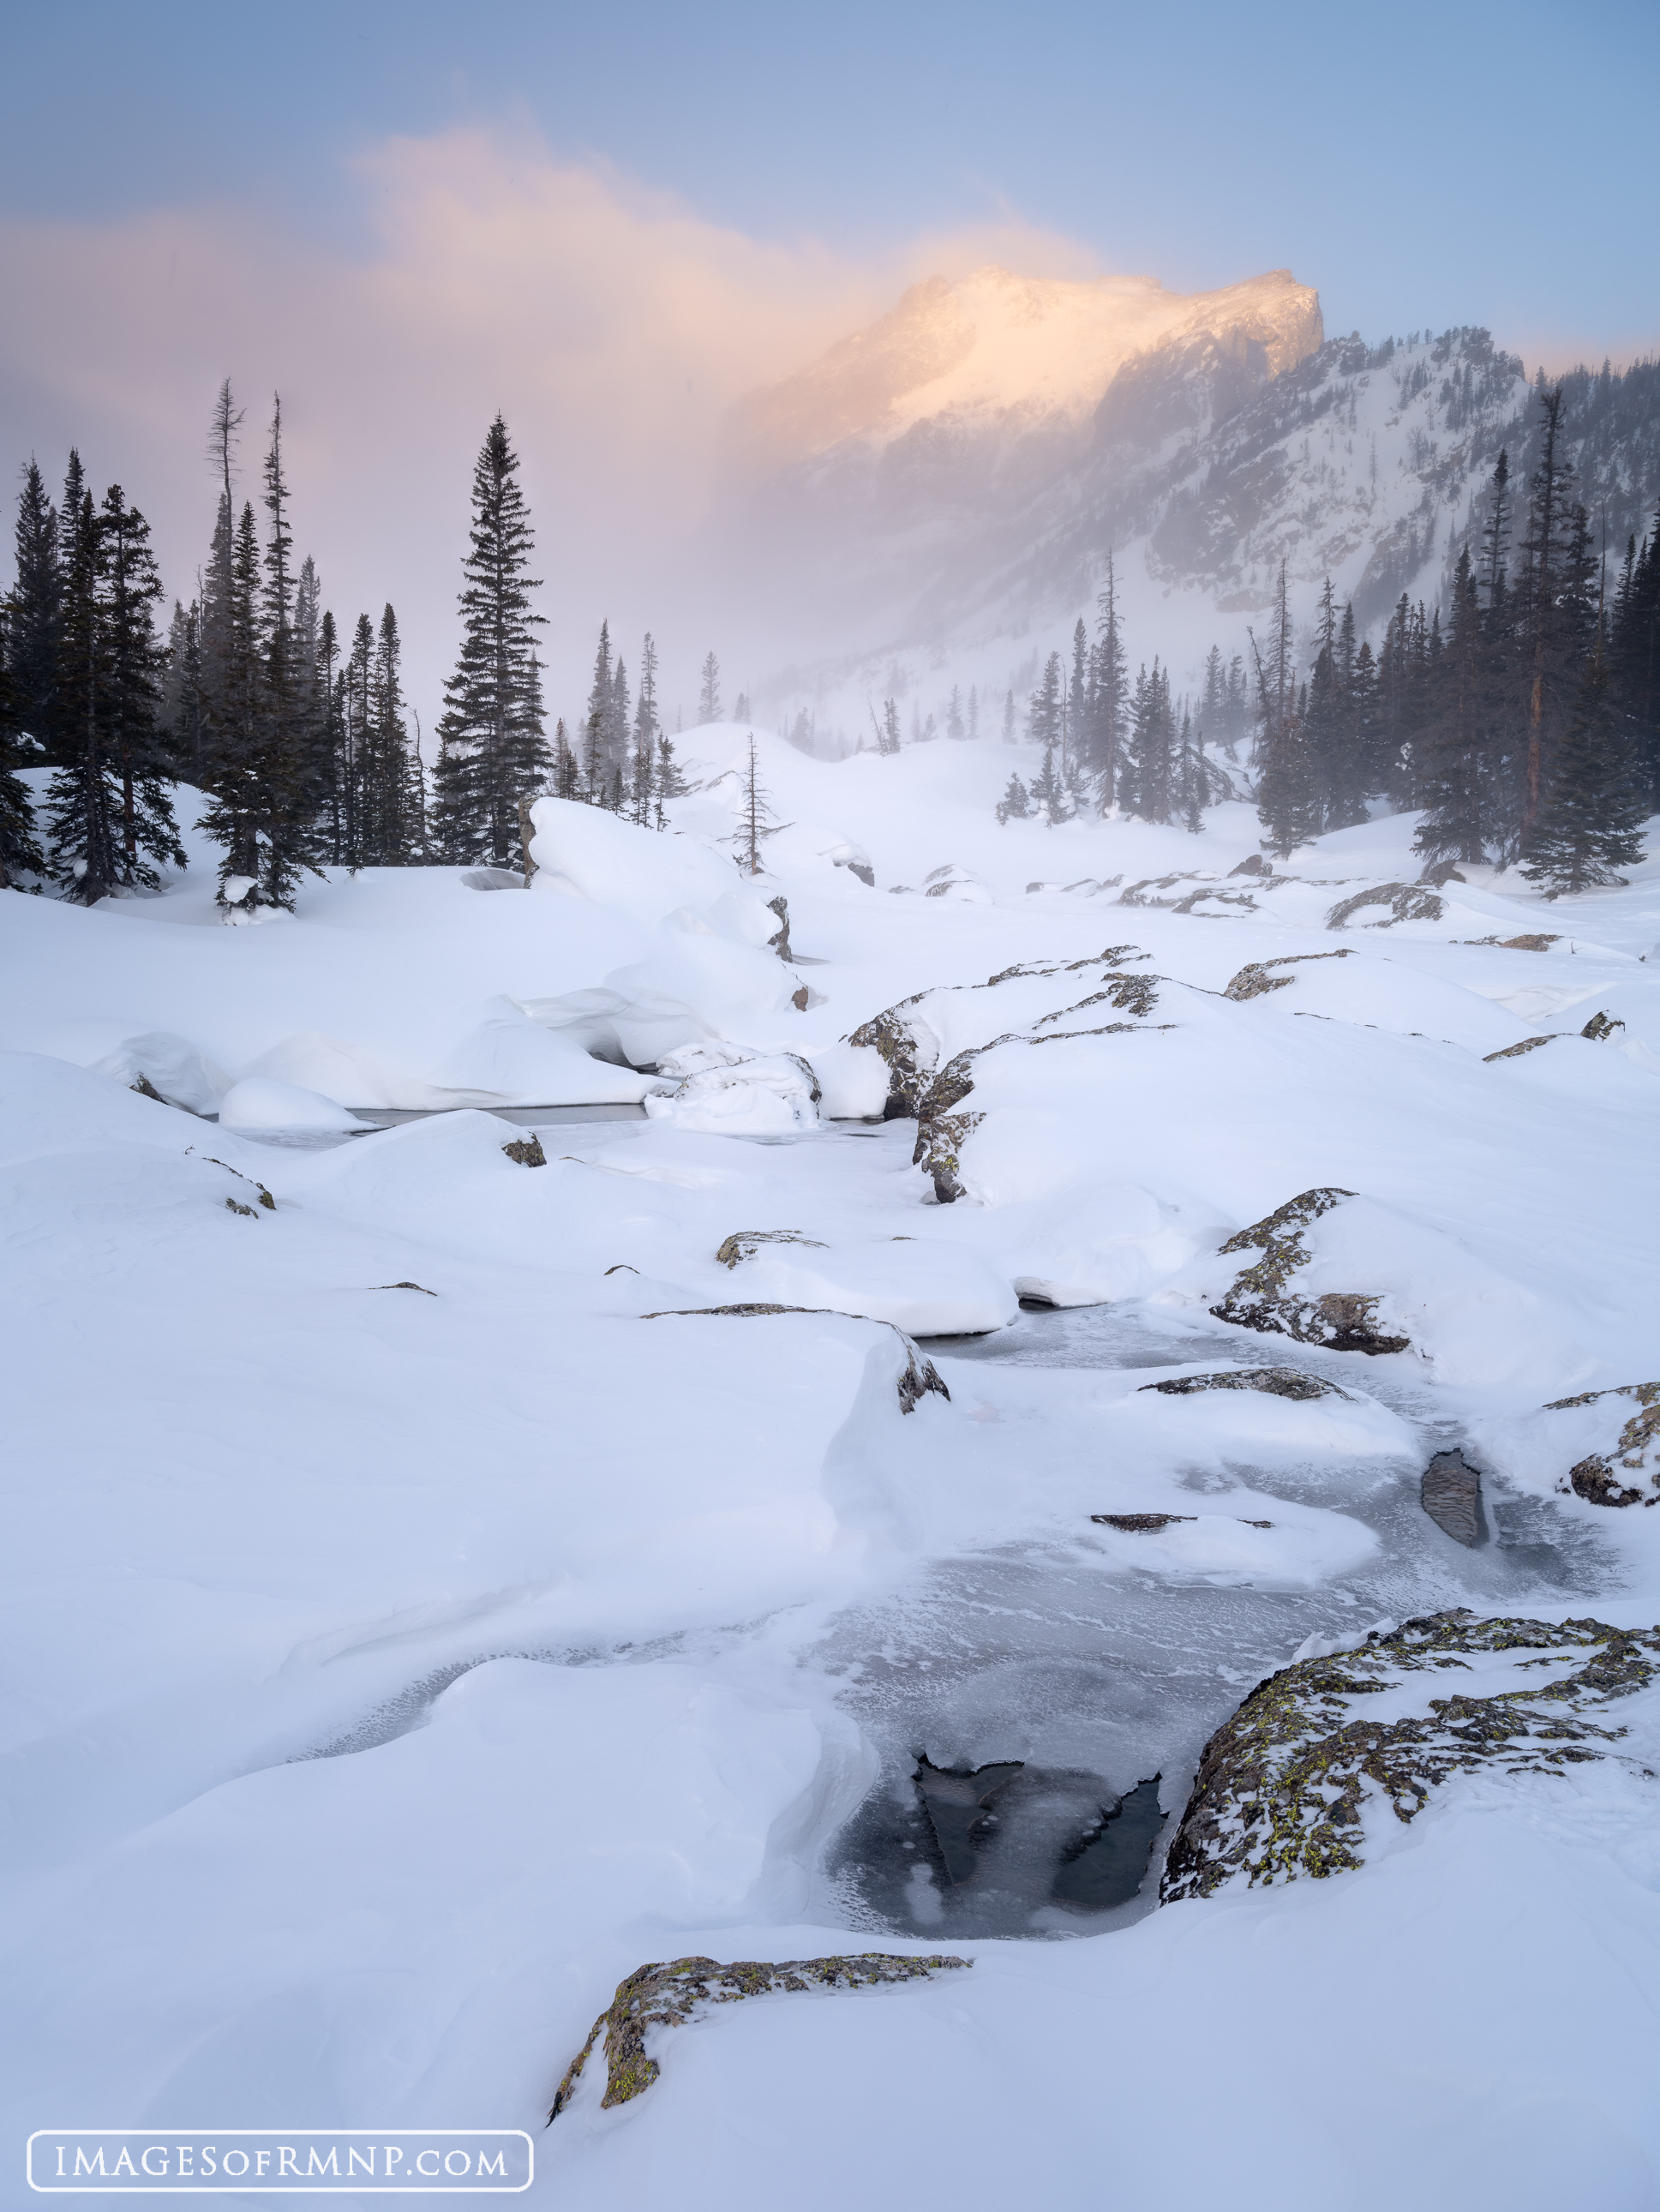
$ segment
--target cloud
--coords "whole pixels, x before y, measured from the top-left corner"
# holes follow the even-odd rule
[[[721,418],[741,392],[787,373],[889,307],[906,283],[996,260],[1030,274],[1087,275],[1097,266],[1084,247],[1016,220],[910,238],[860,257],[809,239],[782,244],[750,238],[602,165],[556,160],[539,142],[503,131],[463,130],[381,143],[343,179],[342,192],[365,195],[374,223],[372,250],[356,257],[298,240],[256,213],[176,209],[103,225],[10,222],[0,228],[8,316],[0,340],[0,410],[9,454],[58,472],[73,440],[98,486],[119,479],[154,522],[169,590],[188,598],[211,524],[213,486],[204,455],[205,416],[224,374],[248,409],[240,492],[254,498],[271,392],[281,391],[297,543],[318,559],[326,599],[343,623],[391,598],[400,610],[413,695],[429,727],[454,645],[458,562],[465,544],[471,465],[490,415],[501,407],[518,443],[537,530],[555,702],[576,699],[600,616],[608,612],[627,641],[652,625],[665,645],[670,700],[691,676],[721,618],[676,555],[704,509]]]

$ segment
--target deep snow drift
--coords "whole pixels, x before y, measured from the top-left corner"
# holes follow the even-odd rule
[[[743,730],[719,726],[682,746],[701,783],[665,836],[542,801],[529,890],[435,868],[308,883],[295,916],[254,931],[216,927],[204,867],[157,897],[80,910],[0,896],[0,1143],[8,1269],[7,2107],[13,2125],[520,2125],[532,2130],[617,1981],[644,1961],[950,1948],[975,1968],[902,1987],[770,1993],[661,2035],[649,2094],[605,2111],[595,2068],[538,2146],[532,2202],[575,2207],[943,2203],[964,2191],[1079,2208],[1109,2191],[1183,2207],[1650,2207],[1660,2191],[1660,2130],[1649,2076],[1660,1996],[1659,1692],[1623,1697],[1602,1755],[1549,1772],[1454,1774],[1409,1823],[1369,1798],[1358,1869],[1156,1906],[1158,1876],[1205,1741],[1270,1670],[1429,1611],[1646,1626],[1660,1617],[1656,1138],[1660,1079],[1660,863],[1625,890],[1552,905],[1484,872],[1415,897],[1410,820],[1378,821],[1250,874],[1255,817],[1223,808],[1201,838],[1134,823],[995,824],[1006,748],[946,744],[829,766],[759,740],[780,831],[756,880],[729,859]],[[1152,1778],[1164,1820],[1138,1895],[1097,1877],[1116,1805]],[[1455,1541],[1419,1503],[1431,1455],[1457,1448],[1481,1473],[1486,1542]],[[639,1117],[541,1126],[534,1109],[588,1103]],[[387,1129],[368,1113],[453,1108]]]

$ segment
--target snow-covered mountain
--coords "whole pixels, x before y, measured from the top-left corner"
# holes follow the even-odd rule
[[[1475,326],[1384,340],[1324,339],[1317,295],[1283,270],[1186,300],[1144,278],[1037,283],[988,269],[960,283],[917,285],[888,317],[737,410],[727,443],[723,514],[747,552],[745,583],[794,665],[765,696],[775,708],[804,700],[830,714],[899,672],[926,690],[927,669],[1001,690],[1092,608],[1111,552],[1136,658],[1160,652],[1184,681],[1213,641],[1232,652],[1267,603],[1282,558],[1304,616],[1327,576],[1374,631],[1402,592],[1435,603],[1462,543],[1481,524],[1487,482],[1502,446],[1521,489],[1535,458],[1537,405],[1523,363]],[[1579,371],[1567,380],[1566,429],[1584,498],[1617,559],[1629,532],[1644,530],[1660,491],[1660,367],[1641,363],[1621,376]]]

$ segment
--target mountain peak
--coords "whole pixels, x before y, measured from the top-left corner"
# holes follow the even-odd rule
[[[953,281],[935,276],[910,287],[891,312],[783,381],[751,394],[733,411],[730,455],[745,474],[767,476],[852,442],[880,450],[924,422],[945,416],[958,429],[1082,426],[1127,361],[1174,341],[1210,337],[1231,353],[1247,346],[1272,375],[1297,364],[1323,342],[1318,294],[1280,269],[1216,291],[1181,296],[1147,276],[1108,276],[1080,280],[1026,277],[989,264]]]

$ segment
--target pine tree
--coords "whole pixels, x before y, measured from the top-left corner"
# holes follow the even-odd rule
[[[1091,684],[1091,757],[1104,813],[1108,812],[1117,800],[1128,684],[1127,662],[1117,611],[1113,556],[1109,552],[1106,587],[1098,599],[1099,617]]]
[[[1013,743],[1017,741],[1017,719],[1013,692],[1012,689],[1006,690],[1003,710],[1001,734],[1004,743]]]
[[[235,406],[229,378],[224,379],[216,396],[207,438],[207,457],[220,485],[208,567],[202,580],[201,646],[204,717],[209,733],[208,760],[213,761],[215,729],[223,727],[235,712],[230,698],[236,533],[234,495],[234,458],[245,412]]]
[[[660,833],[666,827],[666,805],[688,794],[690,787],[677,762],[674,745],[666,733],[659,738],[654,825]]]
[[[1268,851],[1283,857],[1319,833],[1319,797],[1303,732],[1293,678],[1291,629],[1285,564],[1282,561],[1278,580],[1275,628],[1266,662],[1252,633],[1250,638],[1256,664],[1259,706],[1257,808]]]
[[[585,725],[581,766],[583,799],[590,805],[604,805],[606,777],[606,763],[605,755],[605,714],[602,707],[591,707]]]
[[[569,743],[565,721],[561,718],[556,721],[553,750],[553,763],[550,780],[553,795],[562,799],[575,800],[581,796],[581,769]]]
[[[1414,851],[1426,860],[1481,864],[1487,857],[1489,837],[1493,772],[1487,744],[1483,642],[1477,590],[1467,547],[1460,552],[1453,585],[1450,629],[1438,665],[1437,710],[1426,737],[1418,796],[1425,810],[1414,836]]]
[[[35,832],[33,804],[28,787],[20,774],[21,727],[12,678],[13,660],[11,624],[6,607],[0,602],[0,889],[16,887],[20,873],[43,872],[45,860]]]
[[[532,646],[534,631],[545,619],[530,610],[529,594],[541,586],[527,574],[535,539],[517,477],[519,465],[501,414],[491,423],[474,468],[470,550],[462,562],[465,581],[459,602],[464,622],[463,645],[445,691],[445,712],[438,726],[441,752],[435,774],[438,842],[447,860],[511,866],[520,849],[518,800],[539,790],[550,768]]]
[[[1539,811],[1545,791],[1547,759],[1561,700],[1564,661],[1560,612],[1560,570],[1564,558],[1563,533],[1569,522],[1571,468],[1563,453],[1562,386],[1538,392],[1544,419],[1541,460],[1531,483],[1529,535],[1524,544],[1523,621],[1529,641],[1529,686],[1527,705],[1527,747],[1523,825],[1524,836]]]
[[[1627,728],[1638,767],[1641,793],[1650,811],[1660,811],[1660,517],[1654,531],[1640,545],[1630,543],[1614,607],[1610,642],[1609,671],[1615,711]]]
[[[716,723],[721,720],[719,663],[712,648],[707,654],[702,668],[698,713],[700,725]]]
[[[359,834],[363,864],[386,866],[407,865],[414,855],[414,796],[407,726],[404,718],[400,669],[401,645],[394,610],[387,604],[377,633],[371,631],[368,617],[361,617],[354,644],[355,674],[362,690],[362,741],[359,757]]]
[[[733,842],[740,871],[755,877],[763,872],[762,848],[765,841],[791,825],[776,822],[759,777],[757,745],[752,732],[748,741],[747,759],[743,778],[738,827],[727,842]]]
[[[1027,737],[1032,741],[1047,748],[1059,748],[1061,733],[1062,666],[1059,652],[1051,652],[1048,658],[1038,688],[1031,695],[1027,720]]]
[[[1555,754],[1543,804],[1525,839],[1522,873],[1545,887],[1548,898],[1600,886],[1621,885],[1627,880],[1618,871],[1639,863],[1644,856],[1641,831],[1646,811],[1639,790],[1634,748],[1614,709],[1606,655],[1599,641],[1584,670],[1566,730]]]
[[[323,842],[331,866],[350,865],[352,807],[344,679],[337,675],[340,643],[332,611],[325,610],[319,619],[314,666],[313,691],[319,704],[313,782]]]
[[[185,861],[169,795],[166,743],[157,724],[164,654],[155,632],[155,610],[162,595],[143,516],[127,505],[120,486],[112,486],[96,514],[89,491],[82,491],[70,533],[65,571],[58,696],[65,709],[63,731],[68,757],[55,773],[48,796],[53,874],[76,898],[89,904],[115,890],[160,887],[159,860],[182,869]]]
[[[605,750],[608,764],[621,773],[629,754],[630,696],[623,661],[619,653],[616,659],[610,701],[605,719]]]
[[[947,738],[961,740],[967,733],[963,714],[960,687],[953,685],[947,704],[946,726]]]
[[[193,601],[186,610],[176,599],[169,630],[161,714],[161,725],[167,737],[176,773],[186,781],[201,783],[208,740],[202,693],[199,602]]]
[[[640,685],[634,714],[631,818],[641,827],[651,823],[658,740],[661,733],[657,706],[656,678],[658,658],[652,635],[647,632],[642,643]]]
[[[1031,795],[1017,772],[1012,772],[1007,787],[996,809],[999,824],[1006,824],[1010,819],[1027,819],[1031,814]]]
[[[46,493],[40,470],[33,458],[25,467],[15,531],[15,574],[8,614],[11,710],[15,718],[17,736],[32,738],[48,762],[56,758],[57,684],[62,614],[58,514]]]
[[[967,714],[967,734],[970,740],[977,740],[979,734],[979,704],[977,686],[971,685],[969,697]]]

